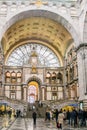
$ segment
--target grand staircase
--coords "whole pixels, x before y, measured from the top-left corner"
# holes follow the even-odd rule
[[[32,104],[29,103],[27,109],[26,117],[28,118],[32,118],[32,115],[33,111],[36,111],[38,119],[39,118],[45,118],[45,114],[47,107],[43,105],[41,107],[38,102],[36,102]]]
[[[51,110],[57,109],[59,110],[65,106],[72,105],[74,105],[79,104],[78,100],[66,99],[68,100],[60,100],[52,101],[54,100],[50,101],[46,101],[48,100],[43,101],[41,106],[40,106],[38,101],[34,102],[36,103],[31,104],[22,100],[18,100],[12,99],[6,97],[0,96],[0,103],[1,105],[4,104],[11,107],[16,110],[18,109],[22,111],[20,112],[24,112],[25,109],[26,115],[27,118],[31,118],[32,116],[33,111],[35,110],[37,113],[37,117],[40,118],[45,118],[45,116],[46,110],[50,109]],[[85,107],[87,103],[87,101],[84,101]]]
[[[70,99],[65,100],[67,99],[63,100],[65,99],[61,100],[59,100],[53,101],[53,100],[42,102],[44,103],[48,106],[49,106],[50,109],[56,109],[60,110],[62,108],[66,106],[77,105],[79,105],[79,101],[78,100]]]
[[[65,106],[73,105],[78,104],[78,101],[72,100],[58,100],[60,101],[56,100],[58,101],[45,101],[41,103],[44,105],[40,106],[38,101],[36,101],[36,102],[32,104],[28,103],[27,108],[26,117],[28,118],[32,118],[32,114],[34,110],[35,111],[37,112],[37,117],[40,118],[45,118],[46,109],[47,110],[51,110],[58,109],[59,110]]]

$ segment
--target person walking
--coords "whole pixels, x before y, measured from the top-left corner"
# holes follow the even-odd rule
[[[34,111],[32,115],[33,119],[33,123],[35,127],[36,125],[36,123],[37,113]]]

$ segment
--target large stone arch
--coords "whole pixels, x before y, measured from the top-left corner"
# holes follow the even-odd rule
[[[38,89],[39,89],[37,93],[38,93],[37,98],[39,101],[41,98],[41,94],[42,96],[41,91],[41,87],[42,83],[41,79],[35,76],[30,77],[27,81],[27,85],[31,82],[33,81],[38,83]],[[27,88],[27,93],[28,91],[28,86]]]
[[[41,79],[35,76],[30,77],[27,81],[27,84],[32,81],[36,81],[39,85],[40,87],[42,84],[42,83]]]
[[[16,22],[20,20],[34,16],[37,17],[45,17],[53,20],[59,23],[67,29],[70,34],[71,34],[73,39],[75,43],[75,46],[78,46],[80,43],[80,39],[77,32],[76,31],[73,25],[73,21],[68,17],[61,14],[57,11],[56,10],[52,11],[52,10],[53,9],[48,7],[47,9],[41,8],[43,9],[32,9],[32,8],[24,10],[24,11],[18,13],[13,15],[12,17],[8,17],[6,22],[2,28],[0,32],[0,40],[1,40],[3,35],[9,27],[15,23]]]
[[[52,8],[48,7],[49,8],[44,8],[40,7],[42,8],[37,9],[39,8],[31,9],[33,8],[26,8],[26,9],[19,12],[15,13],[12,15],[8,15],[6,19],[7,19],[3,26],[2,27],[0,31],[0,42],[2,38],[2,37],[8,28],[15,23],[20,20],[34,16],[37,17],[45,17],[53,20],[59,23],[66,28],[71,35],[73,40],[74,40],[75,46],[79,46],[80,42],[80,37],[79,37],[77,32],[76,31],[74,26],[73,23],[72,19],[66,15],[65,17],[64,14],[59,14],[61,13],[57,11],[59,10],[52,10]]]

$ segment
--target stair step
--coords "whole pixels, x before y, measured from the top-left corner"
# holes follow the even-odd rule
[[[45,118],[46,107],[41,106],[41,108],[38,103],[38,102],[34,104],[28,104],[26,116],[27,118],[31,118],[32,116],[33,111],[34,109],[37,113],[37,117],[44,118]]]

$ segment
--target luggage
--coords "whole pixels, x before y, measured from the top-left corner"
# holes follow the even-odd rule
[[[61,128],[62,130],[62,126],[61,123],[57,122],[57,128]]]

